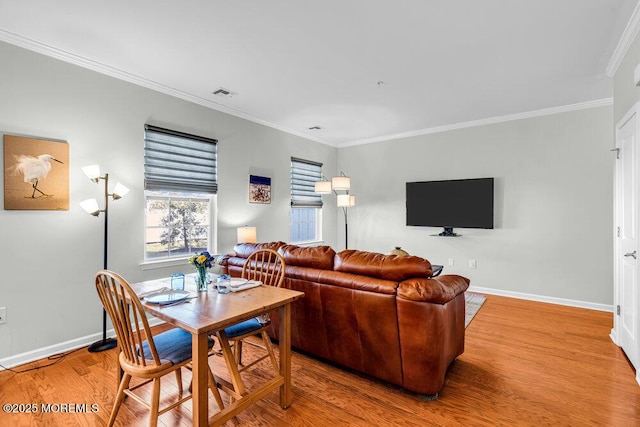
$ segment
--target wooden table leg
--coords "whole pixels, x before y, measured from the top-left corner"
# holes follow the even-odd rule
[[[193,369],[192,376],[192,402],[193,426],[208,426],[208,338],[207,334],[194,335],[192,337],[192,365]]]
[[[291,369],[291,304],[285,304],[279,308],[279,316],[280,320],[279,329],[279,341],[280,375],[284,378],[284,382],[280,388],[280,406],[284,409],[288,408],[292,402]]]

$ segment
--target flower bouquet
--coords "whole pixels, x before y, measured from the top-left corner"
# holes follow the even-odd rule
[[[200,291],[206,291],[208,283],[208,276],[207,269],[212,268],[212,261],[215,259],[206,251],[205,251],[198,254],[194,255],[189,258],[188,262],[195,267],[197,272],[196,276],[197,290]]]

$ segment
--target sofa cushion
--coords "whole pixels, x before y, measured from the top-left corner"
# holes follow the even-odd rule
[[[395,295],[398,284],[397,281],[383,279],[350,273],[325,270],[320,270],[321,272],[318,276],[318,282],[339,287],[382,294]]]
[[[334,257],[336,253],[331,247],[327,246],[303,247],[292,245],[284,245],[277,250],[282,255],[287,266],[293,266],[308,267],[318,269],[333,270]]]
[[[234,246],[234,250],[237,257],[247,258],[254,252],[261,249],[271,249],[277,251],[280,247],[285,245],[285,243],[281,241],[276,242],[260,243],[240,243]]]
[[[431,265],[428,260],[415,256],[385,255],[378,253],[354,250],[343,250],[335,255],[334,270],[339,271],[346,272],[388,280],[399,282],[410,278],[429,277],[433,274]]]
[[[400,283],[397,291],[398,297],[410,300],[428,302],[435,304],[444,304],[452,300],[458,295],[464,293],[468,288],[470,281],[469,279],[458,275],[445,275],[429,279],[415,278],[404,281]]]

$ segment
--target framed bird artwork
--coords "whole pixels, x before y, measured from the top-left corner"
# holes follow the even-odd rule
[[[69,210],[69,147],[66,142],[31,138],[22,136],[4,135],[4,210]]]

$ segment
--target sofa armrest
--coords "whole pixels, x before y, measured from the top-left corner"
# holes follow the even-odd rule
[[[229,259],[235,256],[233,254],[222,254],[218,256],[212,269],[213,274],[229,274]]]
[[[413,278],[400,282],[397,293],[398,297],[415,301],[421,301],[439,304],[444,304],[452,300],[458,295],[466,291],[471,280],[458,275],[444,275],[432,278]]]

